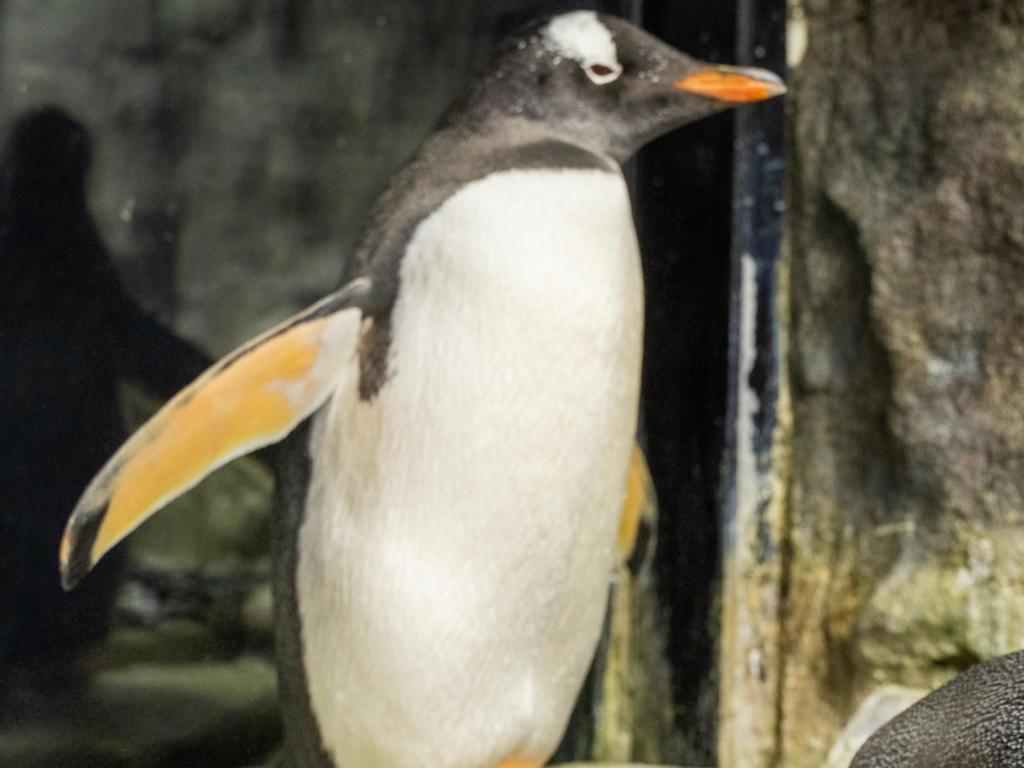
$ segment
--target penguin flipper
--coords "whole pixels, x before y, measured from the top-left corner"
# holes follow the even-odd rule
[[[357,353],[363,303],[372,288],[368,278],[359,278],[302,312],[281,323],[227,355],[169,401],[120,447],[87,487],[68,520],[60,548],[61,579],[66,590],[77,584],[102,556],[158,510],[194,486],[213,471],[232,460],[280,440],[320,407],[357,367],[353,363]]]
[[[653,547],[649,539],[654,535],[656,527],[657,503],[654,486],[645,456],[638,443],[634,443],[627,474],[626,494],[621,511],[616,543],[616,548],[620,562],[629,565],[631,570],[636,570],[649,556]]]

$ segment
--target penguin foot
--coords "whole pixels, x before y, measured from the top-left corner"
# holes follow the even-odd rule
[[[507,758],[498,764],[495,768],[539,768],[543,765],[545,761],[516,754]]]

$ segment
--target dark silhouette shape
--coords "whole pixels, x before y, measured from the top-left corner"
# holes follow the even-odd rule
[[[1024,651],[1019,651],[972,667],[895,717],[870,737],[854,758],[850,768],[1008,768],[1024,766]]]
[[[90,141],[85,129],[58,108],[46,107],[24,116],[14,124],[0,157],[0,515],[0,697],[7,686],[4,678],[14,669],[25,669],[53,679],[69,672],[77,651],[103,636],[107,628],[124,553],[113,553],[83,588],[68,596],[59,587],[57,552],[63,526],[81,491],[124,437],[116,384],[121,377],[137,383],[156,396],[166,399],[206,368],[208,359],[139,309],[125,293],[87,209],[85,187],[90,158]]]

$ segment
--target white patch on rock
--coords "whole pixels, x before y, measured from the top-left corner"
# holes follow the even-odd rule
[[[805,12],[800,2],[797,0],[790,5],[789,17],[787,21],[786,33],[787,66],[792,69],[799,66],[805,56],[809,41],[809,30]]]
[[[611,32],[597,17],[594,11],[577,11],[555,17],[549,24],[544,34],[544,41],[547,48],[558,55],[575,60],[586,70],[589,77],[596,83],[601,84],[616,79],[622,71],[622,67],[618,60],[616,46]],[[588,68],[595,65],[603,66],[612,71],[607,74],[592,74]]]
[[[740,337],[739,346],[741,373],[737,407],[736,426],[737,443],[736,496],[740,516],[753,518],[754,511],[762,499],[761,479],[758,472],[754,430],[755,418],[761,406],[758,392],[749,382],[756,361],[757,299],[756,263],[751,253],[745,252],[741,256],[740,299]]]

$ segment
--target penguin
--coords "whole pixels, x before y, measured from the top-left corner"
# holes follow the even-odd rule
[[[974,666],[926,696],[883,726],[868,739],[851,761],[851,768],[1016,768],[1024,765],[1024,651],[1018,651]]]
[[[302,768],[442,766],[446,768],[534,768],[546,763],[558,744],[601,632],[638,411],[643,313],[640,258],[622,164],[646,142],[687,123],[735,105],[780,95],[786,88],[772,72],[698,62],[623,20],[587,10],[535,20],[505,40],[373,207],[355,257],[356,273],[343,287],[226,356],[183,391],[120,448],[86,489],[70,517],[60,551],[63,584],[73,587],[100,557],[161,506],[225,462],[294,433],[282,473],[276,562],[277,650],[290,760]]]
[[[52,568],[53,551],[61,536],[68,513],[83,487],[124,439],[117,382],[127,379],[166,399],[204,370],[211,362],[140,309],[123,289],[86,205],[86,185],[92,147],[86,128],[59,107],[45,106],[20,114],[11,125],[0,158],[0,288],[5,294],[0,303],[0,429],[6,446],[0,474],[0,696],[11,694],[13,677],[34,687],[66,683],[81,652],[104,635],[119,581],[119,557],[110,558],[79,596],[65,595],[55,580],[40,580],[37,575]]]

